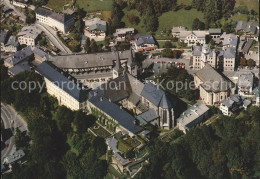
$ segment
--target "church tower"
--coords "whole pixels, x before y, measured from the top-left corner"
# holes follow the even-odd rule
[[[135,60],[135,55],[134,51],[132,51],[131,47],[130,49],[130,56],[127,62],[128,73],[135,77],[137,77],[137,66]]]
[[[122,66],[121,67],[120,59],[118,51],[114,50],[116,51],[113,51],[114,55],[115,55],[116,63],[113,69],[113,79],[117,78],[118,77],[123,74],[124,70]]]

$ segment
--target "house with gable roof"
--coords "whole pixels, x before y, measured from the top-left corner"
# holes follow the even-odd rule
[[[210,34],[209,33],[208,31],[202,31],[196,30],[198,31],[180,31],[180,36],[179,40],[185,43],[190,47],[198,44],[205,44],[206,42],[206,36]]]
[[[104,21],[99,18],[92,18],[94,19],[85,20],[85,26],[84,33],[85,31],[85,36],[89,37],[90,39],[94,39],[96,41],[101,41],[105,40],[107,27],[106,26],[106,21]]]
[[[148,51],[155,50],[157,47],[155,43],[155,41],[152,35],[142,34],[137,34],[135,37],[134,46],[134,50],[137,52]]]

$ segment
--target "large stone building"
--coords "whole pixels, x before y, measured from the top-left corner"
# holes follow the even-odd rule
[[[10,36],[8,41],[7,42],[4,46],[4,51],[7,52],[16,52],[19,44],[18,41],[17,41],[15,36]]]
[[[174,125],[174,113],[173,106],[165,92],[160,89],[155,85],[148,83],[144,84],[131,75],[127,73],[123,73],[117,78],[112,80],[106,84],[102,85],[103,92],[105,97],[113,102],[118,104],[123,107],[131,111],[138,116],[136,117],[143,126],[149,123],[165,129],[171,129]]]
[[[33,25],[29,26],[27,26],[22,28],[20,32],[19,32],[17,36],[18,40],[21,45],[24,44],[28,46],[36,46],[37,41],[39,36],[42,32],[42,30]]]
[[[57,70],[49,64],[46,62],[41,63],[36,69],[36,71],[44,77],[44,80],[46,84],[47,92],[51,95],[57,98],[59,104],[67,107],[71,109],[72,110],[81,110],[85,111],[86,107],[87,94],[87,90],[70,80]]]
[[[203,67],[203,68],[194,74],[194,79],[195,85],[200,91],[200,97],[203,102],[208,105],[214,105],[225,99],[235,92],[234,84],[228,79],[224,76],[216,71],[214,68],[207,64]]]
[[[92,18],[94,19],[85,20],[85,30],[84,28],[85,36],[86,36],[91,39],[94,39],[96,41],[101,41],[105,40],[106,34],[106,29],[107,31],[106,25],[106,21],[104,21],[99,18]]]
[[[204,104],[200,102],[199,102],[195,104],[182,113],[180,117],[177,120],[177,126],[179,129],[185,133],[190,129],[196,127],[196,126],[201,124],[207,120],[208,118],[208,114],[209,108]]]
[[[259,33],[259,26],[258,26],[253,22],[249,22],[239,21],[236,26],[235,30],[237,31],[235,32],[240,32],[244,33],[247,38],[256,40],[257,41],[258,41]]]
[[[208,45],[206,44],[202,45],[204,46],[195,46],[193,49],[191,60],[191,65],[190,65],[194,70],[198,70],[202,69],[205,65],[206,63],[210,65],[214,68],[222,69],[225,71],[233,71],[235,70],[236,54],[236,49],[231,47],[228,47],[223,50],[220,50],[210,49]]]
[[[93,54],[81,54],[73,55],[55,56],[49,59],[54,65],[58,67],[64,71],[69,73],[76,78],[80,82],[90,86],[94,83],[98,83],[102,84],[111,79],[118,77],[117,71],[119,66],[127,69],[128,73],[132,74],[133,76],[137,76],[137,67],[135,61],[135,53],[131,50],[126,50],[124,51],[116,51],[108,52]],[[118,68],[117,66],[118,63]]]
[[[40,7],[38,8],[37,8],[35,12],[36,12],[36,20],[42,23],[46,24],[51,27],[60,31],[63,33],[67,33],[69,27],[74,23],[74,19],[71,15],[67,14],[59,13],[53,11],[45,8]]]

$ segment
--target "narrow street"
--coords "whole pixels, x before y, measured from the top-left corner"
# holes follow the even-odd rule
[[[14,129],[12,135],[5,141],[4,142],[9,146],[1,151],[1,162],[3,162],[3,159],[7,156],[15,152],[16,150],[16,146],[15,148],[14,141],[15,129],[17,128],[21,131],[28,131],[27,123],[22,118],[14,109],[14,108],[9,105],[5,105],[1,103],[1,118],[4,124],[4,128],[10,130]]]

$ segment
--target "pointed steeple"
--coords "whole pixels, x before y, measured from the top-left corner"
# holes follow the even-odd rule
[[[120,59],[118,51],[114,51],[114,54],[116,59],[116,63],[114,69],[116,71],[119,73],[123,71],[124,70],[122,66],[121,67]]]
[[[127,65],[130,67],[132,67],[136,65],[134,61],[133,53],[134,53],[130,47],[130,58],[128,60]]]

